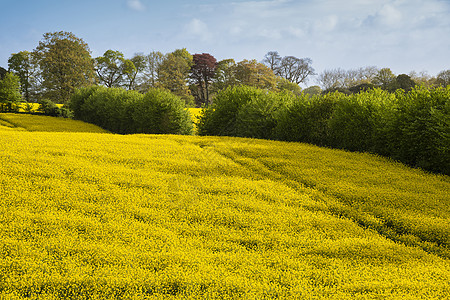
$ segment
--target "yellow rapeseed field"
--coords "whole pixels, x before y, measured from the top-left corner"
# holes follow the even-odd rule
[[[76,120],[46,116],[24,114],[4,113],[0,113],[0,128],[6,127],[30,131],[66,132],[79,132],[102,133],[106,133],[109,132],[95,125]]]
[[[351,153],[303,144],[236,138],[163,135],[120,135],[80,132],[32,132],[15,129],[8,120],[0,123],[0,299],[398,299],[450,299],[450,177],[428,174],[373,155]]]

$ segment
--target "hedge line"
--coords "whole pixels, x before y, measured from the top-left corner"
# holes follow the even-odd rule
[[[159,134],[192,134],[193,130],[193,125],[188,111],[184,110],[184,100],[166,90],[158,89],[152,89],[144,95],[134,91],[128,91],[118,88],[109,88],[98,86],[91,87],[78,89],[71,98],[70,107],[73,111],[76,119],[95,124],[114,133],[127,134],[136,133]]]
[[[307,96],[303,94],[299,96],[286,93],[274,93],[245,86],[239,86],[219,92],[213,105],[203,111],[198,126],[199,135],[221,135],[271,139],[302,142],[354,151],[369,152],[384,155],[413,166],[440,173],[450,175],[450,87],[429,89],[419,86],[406,93],[401,90],[391,93],[378,89],[364,91],[357,94],[347,95],[337,92],[324,95]]]

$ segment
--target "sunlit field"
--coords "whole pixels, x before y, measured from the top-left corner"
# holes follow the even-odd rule
[[[35,125],[19,126],[18,116],[0,114],[0,299],[352,299],[450,299],[450,180],[448,176],[429,174],[376,156],[322,148],[305,144],[236,138],[163,135],[120,135],[80,132],[29,132]],[[47,117],[47,123],[71,121]],[[86,123],[77,123],[82,132]],[[34,116],[37,125],[44,120]]]
[[[102,133],[106,133],[107,131],[95,125],[75,120],[62,118],[57,118],[48,116],[44,116],[24,114],[0,113],[0,129],[4,127],[17,129],[21,130],[32,131],[64,132],[81,132]]]

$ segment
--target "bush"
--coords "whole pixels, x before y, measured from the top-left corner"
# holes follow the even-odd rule
[[[307,94],[302,95],[289,105],[279,114],[279,118],[277,126],[275,130],[277,138],[283,140],[311,143],[324,146],[329,144],[329,134],[328,123],[337,101],[346,95],[336,92],[321,96],[315,95],[311,97]]]
[[[10,73],[6,73],[0,81],[0,112],[17,112],[19,109],[19,102],[22,102],[22,97],[20,91],[20,81],[19,77],[15,75]]]
[[[80,88],[75,90],[74,94],[71,97],[69,104],[69,108],[73,111],[74,115],[74,118],[82,120],[85,116],[86,112],[83,109],[84,104],[87,99],[96,91],[100,88],[102,87],[98,86],[89,86],[91,87],[86,87]]]
[[[383,128],[388,120],[386,116],[388,115],[388,110],[392,107],[395,97],[387,92],[380,89],[375,89],[341,98],[337,103],[331,116],[329,122],[330,146],[355,151],[372,151],[375,149],[382,149],[385,145],[379,145],[384,134]]]
[[[274,138],[273,130],[276,126],[278,118],[278,114],[282,109],[282,107],[293,101],[294,94],[288,91],[281,93],[270,92],[263,89],[247,86],[234,86],[221,91],[217,95],[213,104],[202,112],[198,125],[199,135],[206,135],[237,136],[245,137],[262,138]]]
[[[72,97],[70,105],[74,110],[75,117],[79,119],[99,126],[112,132],[121,134],[142,133],[191,134],[193,130],[193,124],[188,112],[184,108],[184,102],[182,99],[168,91],[157,89],[150,90],[147,94],[143,95],[134,91],[128,91],[119,88],[91,87],[77,90]]]
[[[395,149],[392,154],[393,157],[408,164],[444,174],[450,174],[450,87],[444,88],[428,89],[421,87],[417,87],[412,89],[408,94],[401,91],[397,93],[398,103],[398,110],[389,131],[390,137],[390,142],[394,145]]]
[[[143,98],[143,95],[134,91],[129,91],[119,88],[114,88],[98,87],[84,102],[80,108],[80,113],[83,113],[82,120],[95,124],[103,128],[113,132],[123,134],[136,132],[136,128],[133,119],[133,105],[141,99]],[[84,94],[88,95],[90,91],[86,90]]]
[[[68,118],[72,118],[73,116],[73,112],[69,109],[66,107],[59,108],[55,103],[50,100],[46,99],[42,99],[39,101],[39,105],[38,112],[39,112],[45,115],[50,116]]]
[[[193,124],[189,113],[185,108],[185,102],[181,98],[166,90],[160,89],[150,89],[143,98],[138,99],[133,105],[132,110],[132,117],[135,128],[135,132],[140,133],[165,134],[192,134],[193,130]]]

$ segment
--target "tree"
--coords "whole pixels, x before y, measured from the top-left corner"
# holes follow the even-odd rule
[[[6,73],[3,78],[0,82],[0,112],[8,112],[16,110],[18,104],[22,99],[20,91],[20,79],[18,76],[11,73]]]
[[[386,90],[388,89],[390,84],[395,80],[395,76],[392,71],[388,68],[381,68],[383,69],[379,70],[377,74],[374,78],[374,84],[381,87],[382,89]]]
[[[36,61],[31,53],[27,51],[23,51],[11,55],[8,61],[9,70],[13,72],[20,78],[21,91],[26,101],[30,102],[32,86],[34,81],[34,76],[37,72],[37,65]]]
[[[191,54],[184,48],[182,49],[178,49],[171,53],[167,54],[159,66],[158,71],[159,77],[156,86],[167,89],[184,100],[187,106],[193,105],[193,98],[189,90],[188,85],[189,74],[193,59]]]
[[[276,77],[270,68],[261,63],[259,63],[255,60],[243,60],[236,65],[235,70],[235,77],[238,84],[245,85],[272,90],[276,89],[276,83],[277,85]]]
[[[72,32],[61,32],[45,33],[42,40],[34,51],[38,60],[43,81],[42,85],[44,92],[44,96],[58,103],[65,103],[69,101],[70,96],[76,88],[86,86],[93,83],[94,73],[93,63],[88,45],[81,39],[75,36]]]
[[[269,51],[265,56],[263,60],[263,63],[269,67],[275,74],[276,72],[276,71],[279,67],[282,59],[278,52],[276,51]]]
[[[315,95],[320,95],[322,91],[322,90],[319,86],[315,85],[316,86],[311,86],[304,89],[303,92],[305,94],[312,95],[310,96]]]
[[[389,91],[393,92],[394,91],[398,89],[402,89],[407,92],[412,90],[413,88],[416,84],[411,78],[411,77],[405,74],[400,74],[392,81],[389,87]]]
[[[217,63],[216,59],[211,55],[207,53],[200,54],[193,54],[193,64],[191,68],[190,75],[191,79],[197,87],[197,100],[196,98],[198,104],[203,104],[210,105],[209,96],[210,84],[215,74]]]
[[[225,59],[218,62],[215,71],[215,75],[213,79],[212,89],[215,93],[230,86],[233,86],[237,84],[237,80],[235,75],[236,64],[234,59]]]
[[[295,94],[298,95],[301,93],[301,87],[297,84],[286,79],[279,77],[277,77],[277,89],[280,91],[290,91]]]
[[[279,66],[276,70],[275,74],[297,84],[305,82],[310,75],[315,75],[314,70],[311,66],[312,62],[311,58],[297,58],[293,56],[286,56],[281,59],[281,61]]]
[[[323,90],[329,90],[339,88],[343,88],[344,86],[345,71],[339,68],[338,69],[326,70],[325,70],[321,73],[317,79],[317,81],[321,86]]]
[[[367,87],[372,83],[374,78],[378,73],[378,68],[371,66],[356,69],[352,69],[346,70],[340,68],[328,70],[324,70],[317,79],[317,82],[321,85],[324,90],[330,91],[338,89],[343,89],[358,90],[363,89]]]
[[[99,81],[107,87],[109,88],[114,87],[121,87],[124,83],[125,76],[129,76],[134,73],[136,69],[132,61],[125,59],[123,54],[119,51],[107,50],[104,55],[95,59],[96,65],[96,71]]]
[[[438,74],[436,78],[436,83],[441,86],[444,87],[448,86],[450,83],[450,70],[445,70],[438,73]]]
[[[2,80],[7,73],[7,70],[2,67],[0,67],[0,80]]]
[[[159,72],[161,71],[160,67],[163,62],[165,58],[164,54],[158,51],[154,51],[152,52],[146,56],[146,67],[144,71],[144,80],[143,87],[147,90],[152,87],[156,87],[157,83],[158,80],[160,76]]]
[[[136,54],[128,61],[131,62],[133,66],[132,68],[130,63],[129,64],[129,72],[125,73],[127,80],[127,89],[130,90],[138,90],[138,87],[142,84],[143,78],[143,74],[145,70],[147,67],[147,59],[145,55],[143,54]]]

